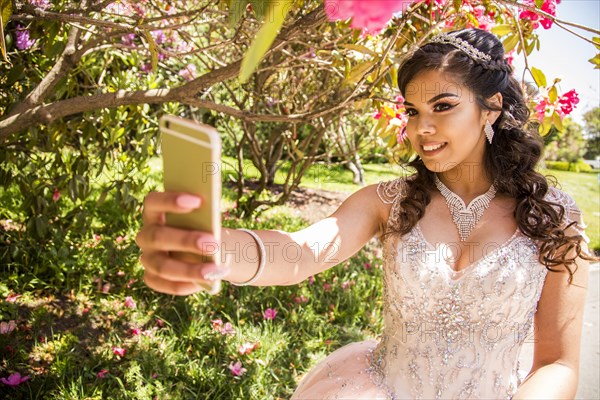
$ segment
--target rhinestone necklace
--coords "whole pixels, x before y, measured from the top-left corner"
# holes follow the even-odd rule
[[[470,202],[466,207],[464,201],[441,182],[436,173],[435,180],[436,186],[445,199],[454,222],[457,227],[462,242],[466,240],[486,209],[489,207],[491,200],[495,197],[496,191],[495,185],[493,183],[487,192],[477,197]]]

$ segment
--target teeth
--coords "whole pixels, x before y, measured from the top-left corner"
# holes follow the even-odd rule
[[[429,146],[423,146],[424,150],[427,151],[432,151],[440,148],[445,145],[445,143],[441,143],[441,144]]]

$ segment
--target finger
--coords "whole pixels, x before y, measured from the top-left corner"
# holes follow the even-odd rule
[[[165,252],[154,252],[142,255],[141,261],[146,270],[162,279],[174,281],[186,282],[211,281],[224,278],[230,272],[230,268],[226,267],[220,267],[215,264],[210,263],[200,264],[194,264],[180,261],[171,257]]]
[[[213,235],[208,232],[185,230],[166,226],[150,225],[141,229],[136,236],[136,242],[141,249],[145,250],[149,249],[159,251],[181,251],[190,252],[202,255],[213,256],[217,253],[218,246]]]
[[[200,196],[185,193],[175,192],[151,192],[146,197],[144,201],[144,210],[142,216],[144,224],[164,224],[164,212],[179,213],[187,213],[201,206],[202,200]]]
[[[185,296],[204,290],[198,283],[190,282],[182,282],[166,280],[155,275],[148,271],[145,271],[144,276],[144,281],[147,286],[159,292],[174,295]]]

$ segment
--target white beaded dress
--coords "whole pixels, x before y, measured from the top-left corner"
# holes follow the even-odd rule
[[[441,260],[434,245],[427,243],[418,225],[401,237],[395,234],[385,236],[382,242],[384,265],[384,330],[378,339],[348,344],[332,353],[319,363],[302,379],[293,396],[292,400],[309,399],[504,399],[512,398],[526,371],[519,371],[518,358],[520,349],[530,331],[547,272],[546,267],[539,263],[536,243],[518,230],[503,244],[488,252],[486,256],[457,273]],[[398,209],[405,182],[402,178],[378,183],[377,192],[383,203],[392,204],[387,229],[394,228],[398,223]],[[588,242],[579,210],[570,195],[551,187],[545,199],[565,206],[565,222],[578,221],[574,228]]]

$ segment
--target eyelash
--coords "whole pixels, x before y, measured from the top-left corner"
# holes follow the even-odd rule
[[[434,111],[439,106],[444,106],[444,109],[438,111],[440,112],[447,111],[451,109],[456,106],[448,103],[438,103],[434,105]],[[412,108],[410,108],[406,110],[406,114],[410,117],[415,115],[417,114],[412,114],[411,112],[415,112],[416,113],[416,110]]]

